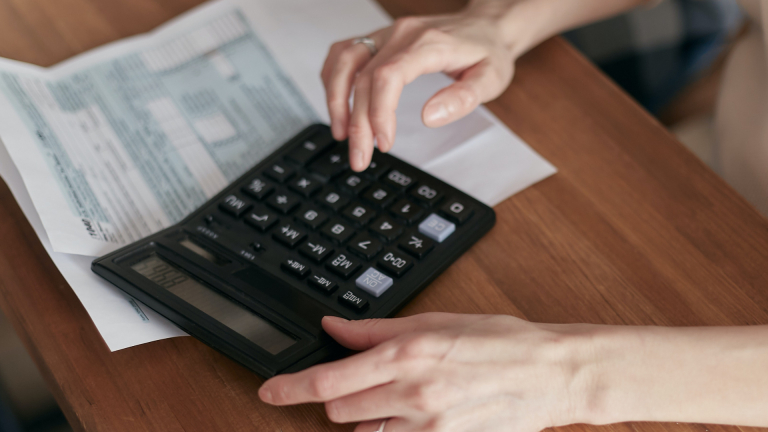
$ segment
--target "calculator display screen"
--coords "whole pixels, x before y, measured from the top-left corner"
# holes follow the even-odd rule
[[[230,300],[208,287],[198,282],[189,275],[168,263],[157,255],[153,254],[131,266],[132,269],[175,295],[267,351],[275,355],[296,343],[295,339],[279,330],[259,316]]]

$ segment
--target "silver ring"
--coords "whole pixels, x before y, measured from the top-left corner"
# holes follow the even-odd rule
[[[381,424],[380,424],[378,428],[375,432],[384,432],[384,428],[387,422],[386,418],[385,420],[383,420]]]
[[[368,49],[371,55],[371,56],[375,56],[378,52],[375,42],[372,38],[368,37],[360,37],[352,40],[352,45],[361,44],[365,45]]]

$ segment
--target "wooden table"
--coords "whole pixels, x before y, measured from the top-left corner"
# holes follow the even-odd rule
[[[555,38],[520,59],[514,84],[489,108],[541,154],[560,169],[558,174],[497,205],[497,226],[402,312],[404,316],[426,311],[510,314],[536,321],[671,325],[675,326],[768,324],[768,221],[691,154],[662,127],[561,39]],[[320,405],[276,408],[261,403],[256,396],[262,379],[191,338],[177,338],[110,353],[79,301],[50,260],[5,185],[0,188],[0,303],[37,364],[74,429],[93,431],[291,431],[352,430],[352,426],[329,424]],[[147,30],[195,5],[199,0],[0,0],[0,56],[48,66],[94,46]],[[460,6],[456,1],[381,0],[392,16],[443,11]],[[730,427],[668,424],[624,424],[604,427],[616,431],[736,430]],[[572,430],[593,428],[573,425]]]

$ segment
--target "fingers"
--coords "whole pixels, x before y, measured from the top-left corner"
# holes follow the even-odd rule
[[[478,319],[475,315],[441,313],[428,313],[400,318],[356,320],[349,321],[334,317],[325,317],[322,322],[324,330],[343,346],[358,351],[369,349],[398,336],[416,331],[424,332],[461,324]]]
[[[265,382],[259,390],[259,395],[263,401],[275,405],[288,405],[311,402],[322,402],[334,399],[366,389],[390,382],[395,378],[396,370],[391,361],[392,354],[380,349],[367,351],[335,362],[318,365],[297,373],[291,374],[279,375]]]
[[[512,78],[513,66],[511,62],[507,65],[495,64],[490,59],[486,59],[464,71],[455,83],[437,92],[425,105],[422,112],[422,119],[424,124],[429,127],[439,127],[460,119],[470,113],[480,104],[496,98],[507,86]]]
[[[326,91],[327,104],[331,121],[332,134],[336,140],[346,140],[349,118],[349,100],[356,73],[372,58],[369,51],[363,44],[353,44],[351,39],[335,44],[331,49],[327,58],[321,74]]]
[[[354,95],[353,108],[348,128],[349,144],[349,157],[351,169],[358,172],[365,170],[368,166],[372,157],[373,151],[373,133],[369,119],[368,113],[370,98],[370,92],[371,78],[369,74],[359,74],[355,80],[354,85]]]
[[[379,149],[386,152],[392,148],[396,130],[396,110],[404,87],[421,75],[445,70],[449,61],[445,53],[430,46],[424,46],[396,55],[388,61],[378,66],[370,72],[371,76],[371,90],[369,115],[371,124]]]

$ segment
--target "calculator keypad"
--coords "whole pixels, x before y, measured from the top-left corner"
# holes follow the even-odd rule
[[[254,237],[245,244],[252,245],[236,251],[240,257],[257,265],[265,261],[273,262],[287,279],[306,287],[307,292],[335,307],[361,313],[403,283],[440,243],[445,241],[474,214],[471,204],[454,191],[402,164],[391,162],[383,154],[375,153],[369,168],[360,173],[350,171],[346,146],[338,144],[328,134],[304,140],[270,162],[217,204],[224,217],[207,213],[202,234],[214,239],[234,223],[243,223]],[[269,244],[270,237],[278,244]]]

